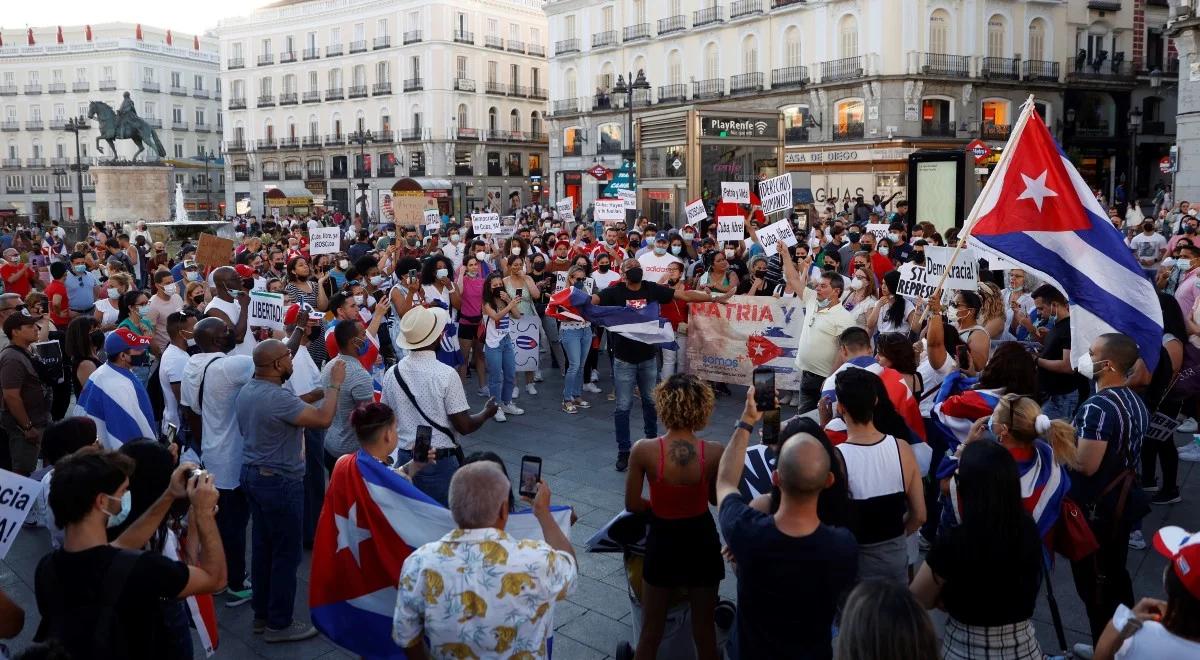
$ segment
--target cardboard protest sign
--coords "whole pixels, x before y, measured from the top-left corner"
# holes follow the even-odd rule
[[[394,195],[393,200],[393,208],[396,224],[415,226],[425,224],[425,209],[437,209],[437,203],[435,199],[421,195]]]
[[[565,223],[571,223],[575,221],[573,210],[573,197],[567,197],[556,202],[556,209],[559,214],[561,220]]]
[[[618,197],[622,202],[625,209],[628,210],[636,210],[637,206],[636,201],[636,191],[628,189],[621,189],[617,191]]]
[[[0,559],[4,558],[11,547],[42,487],[41,482],[4,470],[0,470]]]
[[[767,256],[772,256],[778,253],[780,249],[779,245],[780,241],[787,246],[793,246],[799,243],[790,222],[786,218],[780,220],[757,231],[758,238]]]
[[[494,213],[485,213],[481,214],[472,214],[472,226],[476,234],[486,235],[489,234],[497,234],[500,230],[500,218],[498,214]]]
[[[263,327],[275,330],[284,330],[284,298],[282,294],[264,291],[252,290],[250,294],[250,302],[248,307],[249,315],[247,323],[248,327]]]
[[[599,199],[594,202],[593,213],[595,220],[603,222],[616,222],[625,220],[625,209],[624,202],[620,199]]]
[[[199,238],[195,260],[206,268],[214,268],[232,264],[234,244],[233,240],[219,237],[211,234],[202,233]]]
[[[309,231],[309,249],[310,255],[315,256],[323,254],[335,254],[340,251],[341,243],[341,230],[337,227],[323,228],[313,229]]]
[[[776,371],[776,388],[781,389],[795,389],[799,387],[799,373],[794,363],[803,317],[803,304],[799,298],[776,298],[765,296],[734,296],[727,302],[689,303],[688,339],[686,345],[688,372],[704,380],[749,385],[754,367],[765,366]]]
[[[866,232],[872,234],[877,240],[882,239],[889,238],[889,225],[885,223],[872,223],[866,225]]]
[[[425,225],[440,224],[440,214],[436,208],[432,208],[423,210],[423,221]]]
[[[945,281],[942,287],[944,292],[959,290],[975,291],[978,287],[977,260],[972,250],[966,249],[962,250],[953,265],[948,265],[954,249],[926,245],[925,250],[926,259],[924,264],[906,263],[900,266],[901,279],[898,285],[898,293],[906,298],[915,299],[925,299],[931,296],[946,274]]]
[[[708,217],[702,199],[696,199],[686,205],[685,210],[686,224],[691,225],[696,224]]]
[[[779,176],[764,180],[759,182],[758,186],[762,212],[768,214],[792,208],[793,204],[792,195],[792,183],[790,174],[784,174]]]
[[[746,182],[723,182],[721,184],[721,189],[722,201],[729,203],[742,204],[750,204],[750,199],[749,184]]]
[[[741,241],[745,236],[744,218],[740,216],[720,216],[717,218],[718,224],[717,241],[721,242],[730,241]]]

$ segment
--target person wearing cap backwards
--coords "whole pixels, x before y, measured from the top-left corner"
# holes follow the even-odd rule
[[[0,353],[0,389],[4,390],[0,405],[0,427],[4,431],[7,448],[3,451],[10,464],[0,466],[23,475],[29,475],[35,468],[40,448],[41,434],[51,421],[49,399],[45,392],[48,384],[42,377],[37,364],[29,353],[29,347],[39,339],[36,320],[25,311],[11,313],[3,322],[3,332],[9,343]]]
[[[1163,578],[1167,599],[1143,598],[1131,609],[1121,604],[1102,633],[1093,657],[1097,660],[1107,660],[1118,657],[1124,660],[1151,660],[1200,657],[1200,535],[1175,526],[1168,526],[1159,530],[1153,541],[1154,548],[1170,561]]]
[[[107,449],[118,450],[124,443],[144,438],[157,439],[159,428],[145,386],[132,371],[134,357],[144,354],[151,344],[151,337],[137,334],[128,328],[121,327],[107,335],[104,346],[108,361],[91,373],[80,394],[77,405],[97,424],[97,436]]]
[[[4,264],[0,266],[0,277],[3,281],[4,292],[15,293],[23,298],[28,295],[32,288],[39,280],[37,271],[27,262],[22,264],[19,260],[19,252],[13,248],[9,248],[3,251]]]

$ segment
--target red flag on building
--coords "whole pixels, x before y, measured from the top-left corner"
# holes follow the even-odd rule
[[[140,23],[136,24],[135,33],[135,38],[139,41],[143,39],[142,29]]]
[[[62,30],[61,26],[58,26],[57,33],[57,43],[61,44],[64,43],[63,33]]]
[[[35,41],[33,32],[32,28],[29,27],[27,37],[28,45],[35,45]]]
[[[85,26],[85,37],[88,42],[91,42],[93,37],[92,34],[92,30],[90,25]]]
[[[173,45],[173,39],[172,32],[169,28],[167,31],[166,38],[166,43],[168,46]]]

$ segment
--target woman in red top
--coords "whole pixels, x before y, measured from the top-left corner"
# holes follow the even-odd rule
[[[628,511],[649,513],[649,531],[646,542],[642,589],[643,620],[636,658],[655,658],[663,635],[670,596],[674,589],[686,588],[689,596],[696,648],[700,659],[718,658],[713,615],[718,597],[718,586],[724,575],[724,564],[720,553],[721,545],[708,504],[715,504],[715,477],[724,446],[720,442],[702,440],[694,433],[705,427],[713,409],[715,399],[711,388],[694,375],[676,374],[658,385],[654,392],[655,405],[668,433],[658,438],[639,440],[631,449],[624,504]],[[650,500],[642,498],[644,480],[649,483]]]
[[[70,321],[70,307],[65,282],[68,272],[67,264],[63,262],[55,262],[50,265],[51,282],[46,288],[44,292],[48,300],[48,315],[52,323],[59,327],[66,328]]]

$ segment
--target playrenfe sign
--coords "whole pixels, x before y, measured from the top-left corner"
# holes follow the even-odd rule
[[[766,118],[758,119],[744,119],[715,116],[707,116],[702,118],[701,135],[711,137],[741,137],[767,139],[778,139],[778,120]]]

